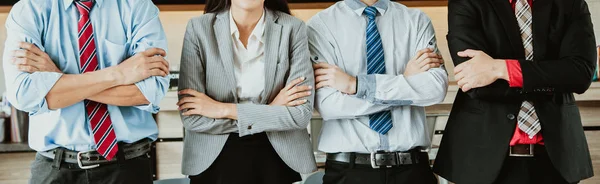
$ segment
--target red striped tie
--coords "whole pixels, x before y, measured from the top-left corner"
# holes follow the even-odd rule
[[[85,100],[85,107],[93,132],[94,139],[97,146],[97,152],[104,156],[107,160],[111,160],[116,155],[118,148],[116,142],[116,137],[108,110],[106,104]],[[74,1],[80,13],[80,18],[78,24],[78,29],[80,61],[80,73],[92,72],[99,69],[97,58],[96,44],[95,43],[93,29],[89,16],[90,11],[93,6],[93,1],[88,1],[84,2],[78,1]]]

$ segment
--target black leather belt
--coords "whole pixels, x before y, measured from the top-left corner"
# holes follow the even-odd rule
[[[413,150],[415,151],[403,152],[378,152],[369,154],[355,153],[327,153],[327,160],[353,164],[364,165],[369,165],[373,168],[390,167],[406,165],[417,164],[423,162],[428,162],[428,154],[419,150]]]
[[[62,162],[77,164],[82,169],[89,169],[93,168],[98,167],[102,164],[105,164],[115,162],[119,160],[119,156],[115,156],[111,161],[107,160],[100,154],[96,150],[84,151],[77,152],[75,151],[67,150],[63,148],[54,149],[42,152],[37,152],[41,155],[54,160],[54,159],[61,158]],[[127,160],[139,157],[144,155],[150,152],[151,146],[152,141],[148,139],[144,139],[137,142],[129,144],[120,144],[119,148],[123,155],[124,153],[124,159]]]
[[[543,145],[531,144],[516,144],[518,145],[510,146],[509,151],[509,156],[516,157],[533,157],[537,154],[542,153],[540,152],[545,152],[545,148]]]

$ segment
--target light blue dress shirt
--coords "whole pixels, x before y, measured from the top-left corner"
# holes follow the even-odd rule
[[[357,95],[348,95],[329,87],[317,89],[315,100],[315,107],[323,118],[323,122],[318,149],[326,153],[347,152],[370,153],[380,151],[406,151],[417,148],[426,149],[430,148],[432,133],[426,122],[425,106],[433,105],[442,101],[446,95],[448,84],[448,76],[444,67],[433,68],[421,73],[407,77],[403,75],[408,62],[420,49],[429,48],[437,50],[437,43],[433,26],[429,17],[423,12],[417,9],[411,9],[399,3],[388,0],[379,0],[373,6],[379,11],[376,20],[377,27],[382,39],[386,69],[386,74],[367,74],[366,45],[366,35],[367,17],[363,13],[367,6],[359,0],[346,0],[340,1],[317,14],[308,21],[308,31],[309,47],[313,60],[336,65],[350,75],[358,77]],[[383,111],[391,111],[392,115],[393,127],[387,134],[382,135],[372,130],[369,126],[369,115]]]
[[[44,151],[59,147],[63,147],[70,150],[81,151],[96,149],[83,101],[65,108],[54,110],[49,110],[45,97],[62,74],[49,72],[40,72],[30,73],[20,72],[11,62],[11,52],[19,49],[18,44],[21,40],[33,43],[48,54],[62,72],[69,74],[79,74],[78,31],[78,19],[80,15],[72,0],[21,0],[13,6],[6,22],[7,36],[3,58],[3,62],[8,99],[15,108],[30,112],[29,146],[35,150]],[[160,10],[149,0],[96,0],[90,16],[94,30],[98,61],[101,69],[116,65],[137,53],[153,47],[167,49],[166,37],[158,16]],[[118,141],[130,143],[146,138],[156,139],[158,133],[157,126],[151,114],[159,111],[158,105],[168,89],[169,77],[151,77],[135,84],[150,103],[149,105],[126,107],[108,106],[110,115]]]

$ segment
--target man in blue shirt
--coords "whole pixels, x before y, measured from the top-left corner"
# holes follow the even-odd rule
[[[167,43],[158,15],[159,11],[151,0],[21,0],[13,6],[6,22],[7,36],[3,58],[7,88],[8,100],[17,108],[30,113],[30,123],[29,146],[38,152],[32,167],[31,183],[152,183],[152,177],[148,153],[151,141],[157,138],[157,126],[151,114],[158,112],[158,104],[168,89],[168,63],[165,59]]]

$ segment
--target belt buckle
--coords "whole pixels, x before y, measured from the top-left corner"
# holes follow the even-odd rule
[[[100,164],[96,164],[87,166],[84,166],[82,163],[82,156],[80,155],[87,153],[93,152],[97,150],[90,150],[88,151],[81,151],[77,153],[77,163],[80,168],[85,170],[95,168],[100,166]],[[88,156],[88,160],[86,161],[91,161],[91,160]]]
[[[376,159],[377,161],[376,156],[379,153],[375,152],[372,152],[370,155],[370,162],[373,169],[378,169],[382,167],[378,165],[377,166]],[[389,168],[393,167],[391,165],[387,165],[383,167]]]
[[[520,157],[534,157],[534,146],[535,148],[534,144],[529,144],[529,154],[521,154],[513,153],[513,146],[509,147],[509,156]]]

